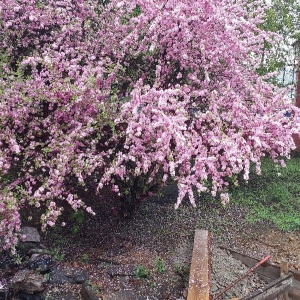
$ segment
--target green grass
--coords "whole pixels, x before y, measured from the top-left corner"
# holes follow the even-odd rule
[[[258,175],[252,170],[248,184],[242,184],[237,188],[232,188],[230,192],[231,202],[235,204],[240,204],[250,208],[247,218],[249,221],[253,222],[261,220],[268,220],[273,222],[282,230],[287,231],[300,229],[300,157],[294,157],[286,161],[286,168],[280,167],[278,170],[271,159],[265,158],[262,162],[262,175]]]
[[[166,269],[165,262],[159,257],[158,256],[155,260],[154,265],[155,272],[156,271],[162,274],[165,273]]]
[[[148,278],[150,274],[148,270],[142,265],[139,265],[135,267],[134,273],[135,277],[140,279],[143,278]]]
[[[63,261],[65,257],[65,256],[64,252],[63,254],[60,248],[58,247],[59,248],[54,248],[51,252],[51,254],[53,257],[55,261],[60,262],[58,261]]]

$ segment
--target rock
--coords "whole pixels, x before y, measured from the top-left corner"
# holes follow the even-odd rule
[[[75,276],[74,279],[74,283],[78,284],[82,284],[82,283],[86,282],[86,281],[88,278],[89,277],[84,274],[79,274]]]
[[[30,294],[23,292],[22,291],[19,295],[19,299],[22,300],[43,300],[43,299],[42,295],[38,293]]]
[[[52,256],[48,254],[33,254],[30,259],[27,266],[29,267],[27,268],[34,270],[38,270],[41,272],[46,272],[50,270],[54,263]]]
[[[25,236],[25,239],[22,241],[25,243],[27,242],[40,243],[40,235],[37,230],[36,228],[30,227],[23,227],[22,230],[22,234],[26,235]]]
[[[84,270],[80,268],[66,267],[59,266],[55,266],[51,269],[49,283],[52,284],[63,284],[68,283],[75,284],[73,283],[80,284],[81,284],[88,280],[88,273]]]
[[[40,274],[32,270],[25,269],[17,272],[14,276],[10,281],[10,286],[12,290],[16,291],[20,291],[31,294],[41,292],[44,290],[43,279],[44,279],[43,275]]]
[[[82,284],[82,288],[80,292],[80,294],[83,300],[98,300],[99,298],[95,293],[90,285],[86,284]]]

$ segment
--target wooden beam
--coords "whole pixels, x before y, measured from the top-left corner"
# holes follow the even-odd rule
[[[195,234],[194,241],[194,245],[191,264],[189,280],[189,286],[188,291],[187,300],[209,300],[210,298],[210,263],[210,233],[206,230],[202,230],[196,229]]]
[[[260,277],[271,285],[275,283],[280,283],[281,287],[282,288],[286,282],[287,282],[291,279],[285,275],[282,278],[281,270],[279,266],[273,265],[267,262],[255,270],[259,277]],[[292,274],[293,278],[291,286],[287,288],[289,298],[293,300],[300,300],[300,272],[292,269],[288,269],[288,274]],[[221,248],[230,252],[233,257],[239,260],[247,266],[252,267],[259,261],[256,259],[237,252],[232,249],[225,247]],[[258,293],[256,292],[240,300],[246,300],[251,299],[255,300],[260,299],[269,299],[267,298],[258,298],[262,296],[261,295],[257,295],[257,299],[253,297]],[[270,287],[267,286],[260,291],[267,293],[264,291]],[[282,281],[278,280],[284,278]],[[265,297],[265,294],[263,294],[263,297]],[[275,298],[269,298],[273,300]]]
[[[293,274],[289,273],[291,274],[286,275],[275,280],[270,283],[263,288],[258,290],[250,295],[242,298],[241,300],[272,300],[276,299],[276,297],[281,295],[288,291],[291,287],[293,282]]]

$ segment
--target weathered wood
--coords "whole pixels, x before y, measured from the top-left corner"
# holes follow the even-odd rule
[[[187,300],[210,300],[210,235],[208,231],[196,229],[195,234],[194,241],[194,245],[191,264]]]
[[[289,270],[289,266],[288,262],[284,259],[282,259],[280,264],[281,276],[282,277],[288,274]],[[288,300],[289,298],[287,289],[282,295],[282,300]]]
[[[280,269],[280,267],[275,265],[271,265],[271,264],[267,262],[255,270],[256,273],[271,285],[281,280],[280,276],[282,276],[282,269],[286,272],[288,267],[284,262]],[[292,274],[293,278],[292,283],[288,288],[287,286],[287,292],[290,299],[296,300],[300,300],[300,272],[292,269],[288,269],[288,274]],[[246,266],[251,267],[259,261],[257,259],[241,254],[229,248],[223,247],[222,248],[230,252],[233,257],[243,262]],[[251,299],[256,300],[257,298],[248,298]],[[254,294],[249,295],[253,296]],[[264,299],[266,298],[261,298]],[[268,298],[271,299],[273,298]]]
[[[292,287],[289,291],[288,296],[289,294],[290,299],[296,300],[300,300],[300,272],[293,270],[291,271],[289,271],[293,274],[294,278],[293,282]]]
[[[300,290],[295,288],[292,285],[292,287],[288,292],[289,299],[294,300],[299,300],[300,298]]]
[[[248,296],[241,298],[241,300],[272,300],[276,299],[276,297],[283,294],[288,291],[291,287],[293,282],[293,274],[289,274],[287,275],[279,278],[273,281],[267,285],[262,289],[260,289]]]
[[[282,260],[280,264],[281,277],[282,276],[287,275],[289,271],[289,265],[287,261],[286,260]]]

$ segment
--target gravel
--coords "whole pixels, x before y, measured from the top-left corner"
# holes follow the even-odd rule
[[[211,287],[211,293],[213,298],[220,293],[233,282],[243,276],[248,270],[248,269],[243,263],[238,260],[234,258],[225,250],[219,248],[213,247],[212,252],[212,264]],[[246,277],[242,280],[235,284],[234,286],[221,296],[217,299],[225,299],[240,298],[245,296],[249,294],[255,290],[260,288],[266,284],[258,278],[257,274],[251,273]]]

